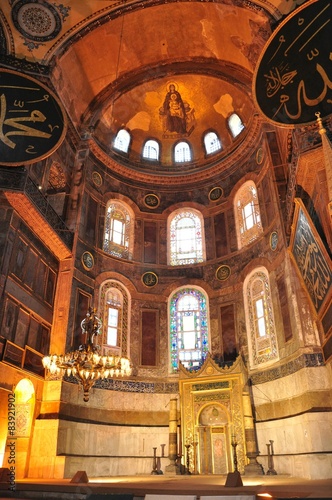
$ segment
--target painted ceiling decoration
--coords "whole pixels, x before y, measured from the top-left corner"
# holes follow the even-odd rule
[[[52,81],[51,87],[62,103],[78,136],[85,137],[91,136],[99,155],[105,155],[135,170],[145,169],[162,173],[174,167],[174,148],[178,141],[186,141],[193,155],[193,169],[206,168],[226,159],[242,144],[252,141],[250,130],[255,128],[255,121],[262,111],[252,103],[252,80],[259,57],[272,34],[270,26],[276,25],[303,2],[284,0],[245,2],[239,0],[199,1],[127,0],[117,1],[99,0],[83,1],[77,0],[50,1],[44,0],[5,0],[0,10],[0,36],[2,46],[6,46],[7,57],[1,57],[2,66],[9,68],[14,59],[17,70],[20,61],[25,73],[30,72],[47,86]],[[160,156],[155,164],[141,161],[145,141],[152,139],[160,145]],[[130,143],[128,153],[124,155],[113,149],[115,135],[123,128],[130,133]],[[220,142],[221,148],[213,154],[208,155],[204,147],[204,136],[209,130],[213,132]],[[243,130],[237,138],[232,135],[228,121],[231,113],[236,113],[243,124]]]

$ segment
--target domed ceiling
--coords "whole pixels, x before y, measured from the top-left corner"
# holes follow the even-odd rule
[[[50,3],[43,0],[7,1],[3,11],[10,29],[21,33],[21,37],[15,37],[14,55],[50,67],[52,82],[79,134],[83,137],[87,130],[93,130],[93,137],[102,150],[111,156],[115,154],[112,145],[117,131],[124,126],[131,134],[129,160],[133,168],[141,166],[143,144],[148,139],[155,139],[161,144],[160,169],[173,166],[172,148],[175,142],[182,139],[188,141],[193,153],[193,164],[203,166],[210,161],[204,149],[203,138],[206,131],[214,130],[221,140],[222,149],[214,159],[229,155],[245,137],[249,130],[252,117],[256,112],[252,98],[252,79],[257,61],[271,33],[271,26],[294,6],[286,0],[247,2],[238,0],[198,1],[125,0],[121,1],[95,0],[84,2],[77,0]],[[172,130],[167,126],[163,112],[164,102],[172,84],[186,107],[187,125],[185,130]],[[227,119],[232,112],[237,112],[246,127],[241,136],[234,140],[227,124]],[[122,162],[121,155],[116,154],[116,160]]]

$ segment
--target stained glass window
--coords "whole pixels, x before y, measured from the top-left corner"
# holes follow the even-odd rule
[[[208,331],[207,302],[205,294],[201,291],[195,288],[184,288],[179,290],[171,297],[170,304],[170,333],[171,371],[174,373],[178,371],[180,361],[188,370],[193,370],[197,369],[201,366],[205,359],[209,350]]]
[[[149,140],[145,142],[143,150],[143,157],[147,159],[154,160],[159,160],[159,145],[157,141],[153,140]]]
[[[174,151],[174,161],[177,162],[187,162],[191,161],[191,151],[188,143],[184,142],[180,142],[175,146]]]
[[[205,134],[204,138],[204,142],[206,153],[207,154],[211,154],[217,151],[221,150],[222,146],[219,138],[215,132],[210,131]]]
[[[269,280],[268,274],[264,267],[255,271],[245,280],[244,291],[248,314],[247,320],[250,334],[249,345],[250,358],[252,366],[261,364],[278,358],[277,340]]]
[[[117,134],[114,140],[113,147],[118,150],[127,153],[129,149],[130,141],[131,137],[128,131],[124,129],[120,129]]]
[[[176,212],[170,216],[169,229],[169,265],[185,265],[197,263],[203,261],[203,217],[199,212],[192,209],[187,209]]]
[[[132,227],[132,219],[126,206],[114,200],[108,203],[106,207],[104,239],[103,250],[108,253],[116,257],[131,258],[130,248]]]
[[[228,117],[228,125],[232,134],[233,138],[235,138],[241,133],[244,128],[244,125],[240,117],[235,113],[234,113]]]
[[[257,191],[255,184],[251,181],[248,181],[240,188],[235,197],[235,205],[238,242],[239,249],[251,243],[259,237],[263,230],[261,222],[260,212]]]

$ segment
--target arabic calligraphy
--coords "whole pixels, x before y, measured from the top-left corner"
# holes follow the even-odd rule
[[[144,285],[148,287],[152,287],[156,285],[158,282],[158,277],[155,273],[151,272],[147,272],[142,275],[142,281]]]
[[[321,250],[319,245],[315,239],[308,221],[302,209],[300,208],[293,247],[293,254],[309,294],[317,312],[318,311],[328,293],[331,284],[332,278],[331,272],[328,264]]]
[[[1,164],[15,166],[38,161],[50,154],[59,146],[65,136],[66,126],[65,117],[61,105],[55,95],[41,83],[30,77],[10,70],[0,69],[0,150]]]
[[[254,90],[257,104],[268,119],[285,126],[302,125],[315,121],[315,112],[320,111],[322,118],[332,113],[332,56],[330,40],[332,27],[332,2],[328,0],[310,0],[306,4],[300,7],[283,22],[272,36],[267,47],[261,57],[254,77]]]

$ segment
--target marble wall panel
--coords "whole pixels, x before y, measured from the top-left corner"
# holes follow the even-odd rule
[[[161,456],[161,444],[165,444],[165,456],[168,452],[168,446],[169,436],[168,427],[150,427],[112,426],[93,424],[87,424],[65,421],[61,421],[60,425],[59,436],[58,454],[75,455],[79,455],[83,458],[88,456],[125,457],[153,457],[153,448],[157,447],[157,456]]]
[[[285,419],[266,422],[260,422],[256,424],[257,428],[258,446],[261,454],[259,460],[267,471],[267,446],[273,440],[274,456],[274,467],[278,474],[289,474],[299,477],[322,479],[330,477],[331,473],[332,458],[330,454],[332,447],[332,413],[308,413]]]
[[[99,457],[95,458],[89,457],[66,457],[66,462],[64,476],[66,478],[71,478],[79,470],[85,470],[89,478],[89,479],[115,476],[138,475],[150,475],[153,468],[153,462],[152,457],[142,457],[138,458],[126,457],[115,458]],[[169,464],[169,460],[166,457],[161,460],[161,470],[165,473],[165,467]]]
[[[63,477],[64,471],[64,457],[57,457],[57,443],[59,420],[35,420],[30,456],[28,475],[29,478],[59,478]]]
[[[255,399],[255,403],[257,408],[268,401],[270,402],[283,400],[287,400],[293,397],[303,394],[308,391],[315,391],[329,388],[329,380],[327,369],[324,365],[319,367],[309,368],[304,368],[292,374],[283,377],[281,384],[279,379],[278,379],[259,384],[253,386],[253,394]]]

